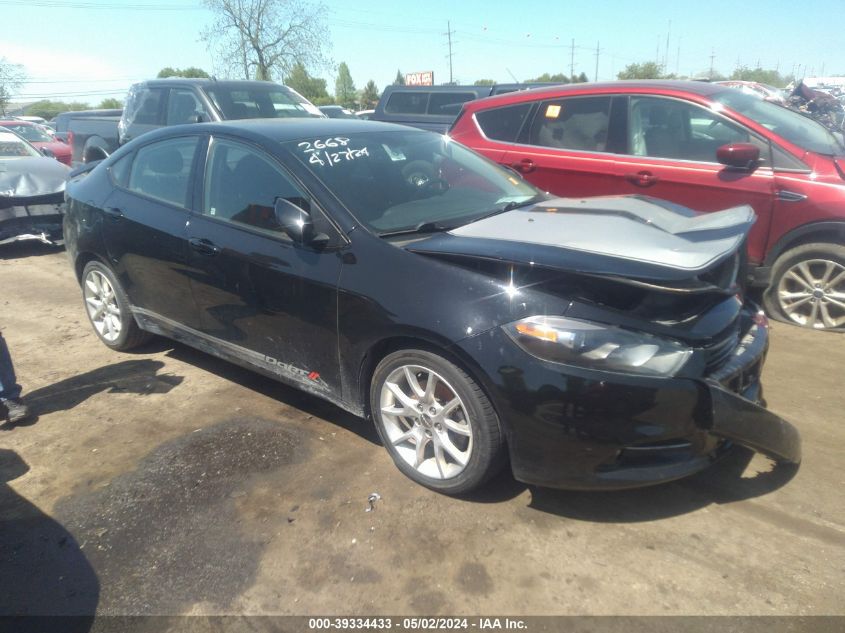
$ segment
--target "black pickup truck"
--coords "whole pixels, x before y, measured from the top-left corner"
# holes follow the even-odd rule
[[[549,83],[514,83],[512,84],[474,85],[415,86],[393,85],[386,87],[380,98],[373,114],[369,116],[370,120],[396,123],[433,131],[444,134],[460,113],[463,103],[477,99],[515,91],[554,85]]]
[[[148,131],[166,126],[202,122],[253,118],[326,117],[318,108],[292,89],[272,82],[260,81],[168,78],[137,83],[130,87],[123,110],[110,111],[112,116],[101,114],[108,111],[91,111],[99,114],[69,117],[67,129],[63,131],[72,147],[72,164],[76,166],[105,158],[121,145]]]

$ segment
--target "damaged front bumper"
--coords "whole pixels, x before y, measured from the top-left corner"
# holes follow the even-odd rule
[[[489,386],[505,427],[514,477],[526,483],[566,489],[621,489],[656,484],[685,477],[704,469],[736,443],[746,446],[780,461],[799,463],[801,458],[801,439],[795,427],[763,407],[759,377],[768,347],[768,328],[749,311],[744,312],[740,342],[720,367],[700,379],[683,378],[655,379],[585,371],[537,360],[492,334],[486,340],[476,339],[463,342],[462,346],[478,360],[493,384]]]
[[[65,205],[63,192],[50,196],[46,196],[33,200],[4,198],[0,200],[0,245],[18,241],[31,240],[37,240],[46,244],[57,245],[62,244],[62,225]]]

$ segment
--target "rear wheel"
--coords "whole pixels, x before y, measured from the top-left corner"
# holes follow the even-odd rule
[[[778,258],[772,270],[772,283],[764,294],[764,304],[770,316],[784,322],[820,330],[845,331],[845,246],[826,243],[813,243],[797,247],[786,252]]]
[[[85,266],[82,276],[83,297],[87,315],[97,335],[104,344],[115,350],[122,351],[131,349],[149,340],[152,335],[139,328],[129,307],[129,303],[119,283],[110,269],[99,261],[91,261]]]
[[[504,463],[504,444],[497,416],[484,392],[466,373],[449,360],[428,351],[409,349],[390,354],[380,362],[373,375],[370,393],[371,410],[379,435],[398,468],[411,479],[429,488],[449,494],[463,493],[478,487],[499,471]]]

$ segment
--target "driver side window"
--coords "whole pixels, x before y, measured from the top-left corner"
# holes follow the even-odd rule
[[[656,97],[631,97],[629,123],[629,153],[633,155],[716,163],[716,150],[723,145],[733,143],[759,143],[758,139],[743,128],[697,105],[676,100]]]
[[[203,214],[270,233],[275,237],[290,239],[283,231],[276,218],[274,207],[277,198],[284,198],[310,213],[310,205],[307,197],[273,161],[252,147],[225,139],[213,138],[205,172]]]

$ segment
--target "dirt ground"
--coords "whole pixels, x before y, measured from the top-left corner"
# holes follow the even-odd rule
[[[0,323],[37,421],[0,432],[0,613],[205,614],[642,614],[665,615],[690,614],[845,614],[845,434],[844,337],[775,324],[764,379],[769,407],[801,429],[805,459],[799,469],[774,466],[768,459],[741,452],[690,480],[637,491],[606,493],[561,492],[527,487],[504,473],[481,493],[466,499],[446,498],[413,484],[396,470],[368,424],[321,401],[184,346],[160,339],[132,354],[113,353],[96,340],[84,313],[80,294],[64,252],[38,246],[14,246],[0,251]],[[369,493],[381,494],[373,512],[365,512]]]

